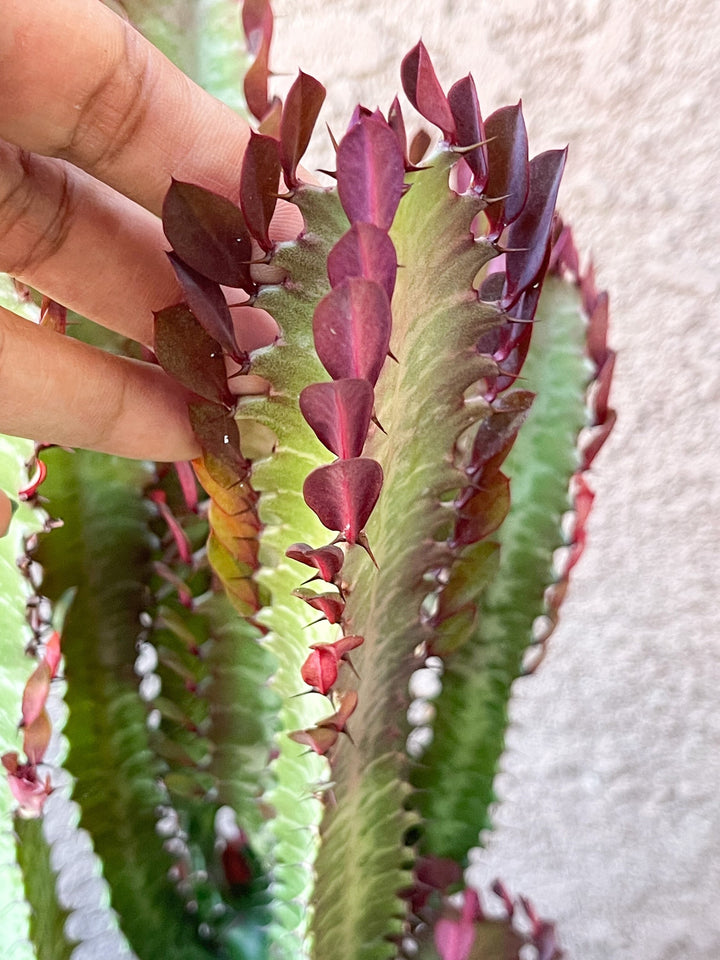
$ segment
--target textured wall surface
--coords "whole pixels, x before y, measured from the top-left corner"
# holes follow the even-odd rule
[[[517,683],[509,748],[499,786],[504,801],[475,873],[483,881],[499,875],[558,922],[564,946],[573,960],[716,960],[720,955],[720,625],[716,610],[720,529],[720,359],[719,314],[720,190],[716,156],[720,135],[720,29],[714,0],[657,0],[639,5],[617,0],[278,0],[274,70],[292,75],[299,66],[321,79],[331,91],[323,117],[340,133],[356,100],[386,108],[399,86],[399,59],[422,35],[445,85],[472,69],[485,112],[523,97],[532,152],[571,143],[560,206],[582,249],[593,253],[600,285],[610,290],[613,313],[612,344],[620,351],[613,398],[621,419],[593,472],[597,499],[590,530],[591,544],[578,570],[548,657],[536,677]],[[306,165],[331,166],[330,141]]]

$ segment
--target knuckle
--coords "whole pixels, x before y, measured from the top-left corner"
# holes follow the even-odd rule
[[[147,45],[134,29],[125,24],[123,46],[77,109],[76,121],[65,145],[56,151],[56,155],[80,162],[81,166],[96,171],[111,165],[134,139],[144,123],[151,99],[152,79]]]
[[[65,163],[34,156],[16,148],[13,153],[3,149],[0,158],[0,269],[12,276],[28,276],[56,254],[64,243],[71,226],[75,210],[72,181]]]

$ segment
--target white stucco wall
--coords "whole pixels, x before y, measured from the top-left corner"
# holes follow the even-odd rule
[[[712,0],[634,3],[614,0],[276,0],[275,71],[293,74],[298,66],[320,78],[330,91],[324,119],[341,132],[356,100],[386,107],[399,87],[399,59],[422,35],[444,84],[472,69],[485,113],[523,96],[533,152],[571,143],[560,206],[582,249],[593,253],[600,285],[610,290],[613,314],[612,342],[620,354],[612,398],[621,419],[592,474],[597,495],[589,548],[578,570],[549,654],[538,676],[518,684],[496,830],[477,869],[481,879],[499,875],[558,922],[563,944],[573,960],[717,960],[720,954],[720,624],[716,609],[720,523],[720,310],[720,182],[716,157],[720,140],[720,10]],[[310,156],[308,166],[331,164],[330,144]]]

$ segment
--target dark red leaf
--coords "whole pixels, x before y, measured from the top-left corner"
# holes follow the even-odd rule
[[[344,279],[352,277],[363,277],[374,280],[384,288],[390,301],[394,292],[397,270],[397,257],[395,248],[387,232],[371,223],[357,222],[340,239],[333,247],[328,255],[327,264],[328,275],[332,287],[338,286]]]
[[[233,484],[247,476],[250,464],[241,454],[237,424],[231,413],[223,406],[203,400],[188,404],[191,425],[205,453],[205,468],[212,478],[225,487]]]
[[[230,406],[234,400],[228,388],[225,364],[221,347],[203,328],[196,317],[184,303],[163,309],[155,314],[155,353],[162,367],[187,388],[205,399]]]
[[[276,206],[281,173],[278,141],[271,137],[264,136],[251,132],[250,138],[243,160],[241,175],[240,194],[241,207],[248,229],[264,251],[271,251],[273,244],[268,233],[271,219]]]
[[[337,153],[337,171],[338,193],[342,205],[351,223],[361,222],[374,224],[384,231],[389,230],[404,190],[404,157],[395,132],[380,115],[362,116],[348,131],[340,142]]]
[[[609,303],[607,291],[602,291],[598,295],[590,316],[587,333],[587,350],[590,357],[597,366],[603,365],[608,355],[607,339],[609,316]]]
[[[177,278],[182,288],[188,307],[206,333],[224,349],[228,355],[242,365],[246,363],[247,357],[237,344],[231,314],[219,284],[206,278],[183,262],[174,252],[167,254]]]
[[[590,429],[587,441],[583,443],[581,448],[582,462],[582,470],[588,469],[614,427],[616,420],[616,414],[614,410],[609,410],[607,418],[603,423],[593,427]]]
[[[411,103],[423,117],[440,128],[447,140],[453,141],[455,136],[455,122],[447,99],[437,78],[428,53],[421,40],[404,58],[401,65],[401,80],[404,91]]]
[[[485,132],[475,85],[472,76],[469,75],[455,83],[448,93],[448,101],[455,121],[458,146],[469,147],[479,143],[472,151],[462,154],[473,175],[473,187],[481,192],[485,187],[488,179],[488,160],[487,145],[481,142],[485,140]]]
[[[341,621],[345,606],[345,603],[337,593],[332,593],[316,594],[312,591],[302,587],[293,591],[293,596],[297,597],[305,602],[314,609],[320,611],[331,624],[335,624]]]
[[[490,237],[494,239],[500,236],[505,226],[517,218],[524,205],[528,188],[528,143],[521,102],[516,105],[500,108],[487,118],[484,125],[487,142],[488,168],[488,180],[484,192],[490,202],[484,212],[491,225]]]
[[[247,48],[252,55],[256,54],[263,44],[269,45],[272,39],[273,25],[273,15],[270,0],[244,0],[241,13],[243,30],[246,36]]]
[[[337,680],[339,665],[338,656],[330,644],[315,646],[301,668],[301,675],[304,682],[317,691],[324,695],[328,693]]]
[[[499,468],[510,450],[520,428],[526,419],[535,396],[531,391],[518,390],[498,397],[493,404],[489,416],[479,424],[474,443],[467,472],[476,479],[481,473],[485,476],[490,475]]]
[[[269,0],[244,0],[242,11],[242,22],[249,53],[255,57],[245,76],[244,83],[244,96],[249,109],[258,120],[262,120],[268,110],[268,85],[269,75],[268,59],[273,30],[273,16]]]
[[[614,351],[608,351],[606,358],[597,375],[591,394],[591,407],[594,417],[595,424],[602,424],[606,421],[609,412],[608,403],[616,356]]]
[[[366,458],[356,458],[348,460],[339,460],[316,469],[306,478],[303,488],[304,500],[327,528],[339,532],[349,544],[356,543],[376,503],[382,487],[383,479],[382,469],[376,461]]]
[[[508,251],[506,255],[506,289],[502,304],[506,309],[516,302],[521,293],[541,277],[543,265],[547,258],[556,200],[567,153],[567,149],[547,151],[533,158],[529,165],[529,184],[526,202],[519,216],[509,227],[507,241]]]
[[[510,505],[510,493],[509,480],[502,472],[498,472],[478,489],[469,491],[461,496],[458,506],[458,517],[454,534],[454,545],[463,546],[478,542],[497,530],[504,520]]]
[[[348,459],[360,456],[367,436],[374,405],[374,392],[370,383],[363,379],[339,379],[334,381],[311,384],[302,391],[299,398],[299,403],[302,414],[321,442],[338,457]]]
[[[360,278],[350,278],[331,290],[317,305],[313,319],[313,331],[315,346],[320,361],[333,379],[356,378],[368,380],[372,385],[376,383],[389,349],[392,320],[390,305],[385,290],[377,282]]]
[[[313,548],[309,545],[304,543],[296,543],[287,549],[285,555],[289,558],[318,570],[320,577],[327,582],[333,582],[341,569],[344,561],[344,553],[338,546],[330,545],[319,548]]]
[[[297,186],[298,182],[296,171],[298,165],[308,146],[317,117],[325,98],[326,90],[315,78],[300,71],[298,76],[289,91],[283,108],[280,127],[280,156],[287,186],[291,188]]]
[[[164,201],[162,216],[165,235],[179,257],[193,269],[210,279],[227,286],[248,288],[251,253],[250,236],[241,210],[229,200],[199,186],[173,179]]]

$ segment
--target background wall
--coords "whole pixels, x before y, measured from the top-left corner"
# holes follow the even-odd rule
[[[597,496],[589,548],[579,567],[547,659],[536,677],[517,683],[509,750],[499,785],[503,803],[475,873],[483,881],[500,876],[558,922],[564,946],[573,960],[716,960],[720,953],[720,642],[716,600],[719,576],[720,339],[717,333],[720,284],[720,185],[716,157],[720,134],[720,29],[713,0],[630,3],[622,0],[276,0],[274,66],[285,88],[299,65],[331,90],[323,118],[341,133],[357,100],[386,108],[399,87],[400,57],[422,36],[445,86],[472,70],[485,112],[523,97],[533,153],[571,143],[560,208],[574,227],[579,247],[594,256],[600,286],[610,289],[613,314],[612,343],[620,353],[612,398],[621,418],[592,473]],[[330,143],[307,158],[308,167],[332,165]]]

